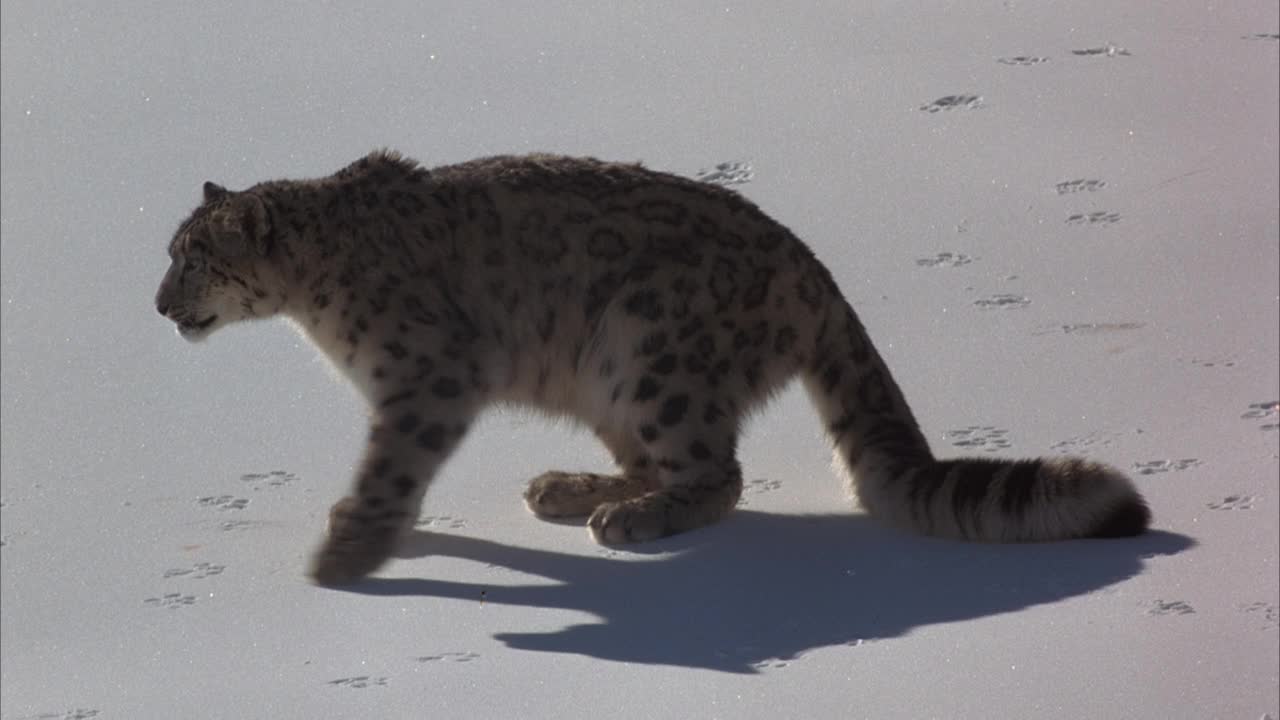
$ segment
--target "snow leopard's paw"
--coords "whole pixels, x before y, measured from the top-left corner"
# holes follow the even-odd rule
[[[348,497],[341,500],[331,508],[327,539],[314,558],[308,574],[318,585],[336,586],[354,583],[379,568],[391,555],[395,548],[399,535],[399,528],[387,525],[374,516],[361,512],[357,498]]]

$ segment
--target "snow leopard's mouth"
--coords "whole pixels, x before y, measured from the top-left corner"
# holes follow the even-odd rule
[[[205,331],[209,329],[218,318],[218,315],[214,314],[206,319],[198,321],[183,321],[177,323],[177,329],[180,336],[190,341],[195,341],[203,338]]]

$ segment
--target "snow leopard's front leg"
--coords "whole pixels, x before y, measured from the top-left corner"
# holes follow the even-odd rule
[[[357,473],[353,494],[337,502],[330,511],[327,539],[315,557],[310,572],[311,577],[320,585],[340,585],[354,582],[376,570],[391,556],[402,534],[412,527],[418,515],[422,499],[433,476],[464,435],[475,412],[455,398],[427,400],[427,410],[412,389],[389,395],[375,415],[366,448]]]

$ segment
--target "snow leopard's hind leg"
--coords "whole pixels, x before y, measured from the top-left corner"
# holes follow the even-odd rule
[[[588,526],[597,542],[608,544],[648,541],[709,525],[721,519],[735,507],[742,491],[742,472],[736,457],[737,419],[720,411],[713,393],[693,393],[682,390],[674,392],[656,406],[656,416],[639,425],[637,432],[656,469],[662,487],[634,498],[617,502],[607,502],[597,507],[588,520]],[[710,423],[703,420],[718,413]]]
[[[584,517],[589,515],[600,505],[634,498],[659,488],[654,465],[643,446],[629,434],[621,432],[610,432],[598,427],[596,433],[612,454],[622,473],[611,475],[582,472],[548,471],[531,480],[524,494],[525,503],[529,510],[540,517],[549,518]]]

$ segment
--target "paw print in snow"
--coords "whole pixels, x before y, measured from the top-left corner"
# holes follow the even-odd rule
[[[446,652],[438,654],[421,656],[413,658],[416,662],[423,663],[441,662],[450,663],[468,663],[480,658],[479,654],[471,652]]]
[[[1105,226],[1120,222],[1121,218],[1119,214],[1106,211],[1097,211],[1085,214],[1080,213],[1069,216],[1066,220],[1066,224],[1075,226],[1090,225],[1101,225]]]
[[[1234,494],[1226,497],[1220,501],[1212,502],[1205,504],[1208,509],[1229,511],[1232,510],[1251,510],[1255,499],[1253,496],[1242,494]]]
[[[944,436],[955,447],[992,452],[1010,448],[1011,444],[1007,437],[1008,431],[991,426],[971,426],[964,428],[947,431]]]
[[[1179,615],[1196,614],[1195,609],[1188,603],[1184,601],[1163,601],[1158,599],[1151,603],[1147,614],[1156,616],[1173,615]]]
[[[752,180],[754,176],[752,166],[746,162],[724,162],[716,165],[712,168],[699,170],[695,177],[698,181],[721,185],[730,185],[743,184]]]
[[[1276,400],[1259,403],[1254,403],[1249,405],[1247,411],[1241,415],[1241,419],[1262,420],[1271,420],[1259,426],[1259,429],[1266,431],[1272,431],[1277,430],[1280,426],[1276,421],[1280,411],[1280,401]]]
[[[260,521],[246,520],[231,520],[220,523],[218,527],[221,531],[228,532],[245,531],[258,529],[266,526],[266,524]]]
[[[374,686],[386,686],[388,678],[384,676],[354,676],[356,677],[342,678],[329,681],[325,684],[356,689],[361,689]]]
[[[295,474],[279,470],[275,470],[267,473],[251,473],[242,475],[241,480],[252,485],[255,491],[265,487],[281,487],[299,480]]]
[[[230,495],[220,495],[218,496],[208,496],[197,498],[196,503],[202,507],[209,507],[224,511],[231,510],[243,510],[249,503],[248,499],[234,497]]]
[[[1256,602],[1239,605],[1240,611],[1260,618],[1262,629],[1266,630],[1275,629],[1280,625],[1280,611],[1275,603]]]
[[[1182,362],[1187,363],[1201,367],[1208,368],[1213,368],[1217,367],[1226,368],[1232,368],[1236,366],[1236,360],[1229,356],[1217,356],[1219,357],[1201,358],[1178,358]]]
[[[749,504],[748,495],[759,495],[775,491],[782,487],[782,482],[778,480],[754,479],[745,484],[742,495],[738,502],[738,506],[744,506]]]
[[[196,600],[195,596],[178,593],[167,593],[159,597],[147,598],[142,602],[151,607],[163,607],[172,610],[194,605]]]
[[[919,258],[915,261],[917,266],[924,267],[959,267],[971,263],[975,258],[963,253],[942,252],[928,258]]]
[[[1093,179],[1077,179],[1074,180],[1057,183],[1055,187],[1058,195],[1064,195],[1079,192],[1094,192],[1103,189],[1107,185],[1105,181]]]
[[[754,479],[747,484],[745,491],[754,494],[760,494],[774,491],[782,488],[782,482],[778,480]]]
[[[196,564],[190,568],[181,568],[164,570],[163,577],[167,579],[177,577],[183,577],[191,579],[202,579],[222,574],[226,566],[202,562]]]
[[[931,113],[961,109],[977,109],[983,107],[982,97],[977,95],[947,95],[919,107],[920,111]]]
[[[751,666],[758,671],[766,671],[783,669],[800,659],[801,655],[797,655],[787,658],[772,657],[751,663]]]
[[[1033,56],[1011,56],[997,58],[997,62],[1002,64],[1016,66],[1031,66],[1043,63],[1048,61],[1049,57]]]
[[[1079,323],[1062,325],[1061,329],[1064,334],[1087,335],[1094,335],[1135,330],[1145,327],[1145,323],[1131,322],[1116,322],[1114,323]]]
[[[1158,460],[1134,463],[1134,469],[1138,474],[1149,475],[1171,471],[1180,471],[1196,467],[1204,464],[1198,459],[1190,458],[1175,460]]]
[[[422,529],[430,528],[456,530],[465,528],[467,525],[467,521],[463,519],[445,515],[446,516],[424,516],[419,518],[415,523],[415,528]]]
[[[1108,57],[1125,56],[1129,56],[1132,54],[1126,49],[1109,43],[1104,46],[1070,51],[1073,55],[1082,56],[1104,56]]]
[[[1079,454],[1086,455],[1095,450],[1110,447],[1120,436],[1114,433],[1091,433],[1075,437],[1051,445],[1050,449],[1060,454]]]
[[[983,310],[996,309],[1019,309],[1025,307],[1030,304],[1030,300],[1024,296],[1013,294],[1004,293],[1000,294],[996,294],[975,300],[973,304]]]

